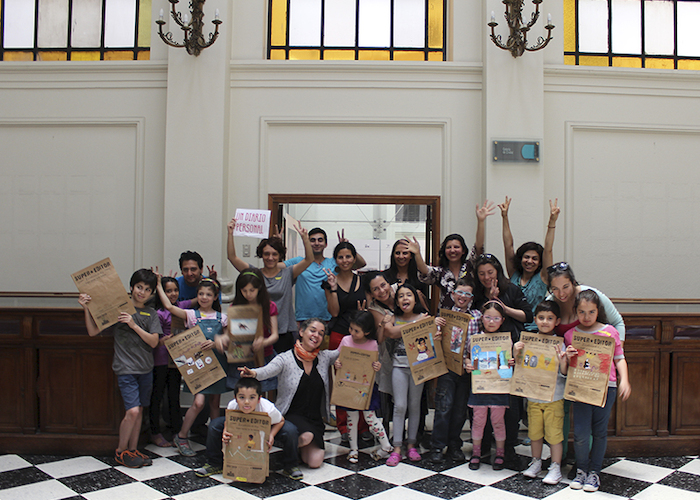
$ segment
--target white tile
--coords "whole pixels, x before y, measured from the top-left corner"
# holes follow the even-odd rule
[[[139,481],[143,481],[156,478],[184,472],[192,470],[166,458],[158,458],[153,460],[153,465],[134,469],[120,466],[114,468]]]
[[[168,457],[180,455],[176,447],[162,448],[156,446],[152,444],[146,445],[146,450],[148,450],[163,457]]]
[[[332,492],[312,486],[300,489],[289,492],[271,497],[268,497],[272,500],[347,500],[347,498]],[[236,495],[235,500],[239,500],[238,494]],[[201,499],[204,500],[210,500],[208,499]],[[257,497],[253,497],[257,500]],[[239,498],[246,500],[241,497]]]
[[[490,485],[514,475],[517,473],[508,469],[504,469],[500,471],[493,471],[491,465],[482,463],[480,469],[476,471],[469,469],[468,463],[443,472],[442,474],[471,482],[477,484]]]
[[[83,494],[82,496],[89,500],[161,500],[169,496],[152,488],[143,483],[137,482],[127,484],[105,489]]]
[[[0,472],[3,472],[23,468],[30,467],[32,464],[23,459],[17,455],[11,454],[13,455],[4,455],[0,456]]]
[[[668,486],[658,484],[654,484],[632,497],[635,500],[664,500],[668,499],[679,500],[700,500],[700,492],[693,492]]]
[[[79,457],[42,464],[36,466],[37,468],[55,478],[60,478],[78,475],[105,469],[110,468],[110,466],[99,460],[93,457],[87,456]]]
[[[367,497],[363,500],[437,500],[438,497],[432,496],[425,493],[401,486],[399,486]]]
[[[3,500],[58,500],[71,497],[76,496],[75,492],[61,483],[57,480],[50,480],[2,490],[0,497]]]
[[[417,481],[436,474],[435,472],[401,462],[397,466],[393,467],[383,465],[370,469],[359,472],[363,475],[393,484],[398,485],[402,485]]]
[[[310,485],[316,485],[325,482],[337,479],[353,474],[353,471],[330,464],[324,463],[320,468],[312,469],[306,467],[302,467],[302,471],[304,475],[303,482]]]
[[[325,441],[324,460],[345,454],[349,453],[349,448],[331,443]]]
[[[700,475],[700,460],[696,459],[678,469],[679,471],[693,474]]]
[[[532,500],[528,497],[491,487],[487,486],[458,497],[452,500]],[[577,500],[586,500],[580,498]],[[549,500],[550,496],[546,498]]]
[[[172,497],[176,500],[259,500],[259,498],[252,495],[241,490],[235,489],[229,486],[223,484],[221,485],[215,486],[179,495]]]
[[[657,482],[674,472],[674,470],[662,467],[626,460],[621,460],[602,470],[601,472],[607,473],[648,482]]]

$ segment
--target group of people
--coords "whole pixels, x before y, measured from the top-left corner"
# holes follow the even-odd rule
[[[563,345],[557,349],[560,367],[554,402],[527,400],[528,428],[533,460],[523,475],[534,478],[541,472],[544,439],[551,448],[552,464],[543,481],[548,484],[558,484],[569,431],[569,408],[573,405],[576,465],[572,487],[596,492],[606,444],[607,423],[616,395],[625,400],[631,392],[622,347],[625,331],[622,318],[608,298],[598,290],[578,283],[568,262],[554,263],[552,250],[559,211],[556,199],[551,205],[544,245],[529,241],[515,250],[508,217],[511,199],[500,204],[506,267],[492,254],[484,252],[485,223],[497,207],[488,201],[476,207],[477,227],[475,243],[470,250],[461,234],[451,234],[442,241],[436,266],[425,263],[417,239],[398,239],[392,249],[389,269],[358,274],[366,262],[341,232],[331,259],[323,255],[329,241],[324,229],[295,227],[304,244],[304,256],[286,260],[286,245],[277,233],[261,241],[255,253],[264,265],[258,269],[237,256],[234,239],[235,219],[228,224],[227,256],[238,272],[233,304],[258,304],[263,310],[264,336],[253,344],[253,350],[263,350],[265,365],[229,365],[226,361],[228,319],[221,311],[220,289],[213,266],[203,278],[203,260],[196,252],[184,252],[180,259],[181,278],[173,279],[142,268],[131,277],[131,298],[137,314],[122,313],[115,328],[115,370],[127,412],[121,425],[116,461],[130,467],[147,466],[151,460],[137,449],[143,407],[150,406],[151,438],[157,446],[170,446],[158,429],[163,395],[168,395],[171,426],[179,428],[172,442],[183,455],[194,455],[187,438],[193,423],[209,398],[210,419],[207,443],[207,464],[196,473],[200,477],[222,472],[221,442],[228,439],[219,410],[220,394],[233,389],[235,396],[228,408],[269,412],[273,422],[272,436],[283,449],[284,475],[301,480],[300,460],[312,468],[322,465],[325,422],[332,421],[330,398],[333,370],[341,369],[338,350],[344,346],[378,351],[379,360],[371,366],[378,373],[369,411],[335,408],[335,423],[349,447],[348,461],[358,461],[358,436],[372,436],[380,442],[372,457],[394,467],[402,460],[422,461],[417,437],[425,411],[421,411],[424,386],[413,382],[400,328],[429,316],[429,286],[434,284],[440,293],[435,321],[438,329],[446,325],[438,310],[450,309],[471,315],[467,337],[492,332],[509,332],[515,357],[523,350],[519,334],[524,330],[563,337]],[[437,378],[435,412],[429,452],[432,462],[465,461],[475,470],[490,456],[492,433],[497,447],[492,468],[519,467],[515,448],[525,400],[506,394],[472,394],[471,387],[472,362],[465,348],[464,375],[449,372]],[[182,318],[187,328],[199,324],[208,340],[201,348],[213,349],[229,376],[197,394],[180,424],[179,399],[180,377],[176,369],[170,368],[163,342],[171,333],[172,317]],[[605,407],[563,401],[563,383],[576,350],[570,344],[575,331],[612,337],[616,346]],[[473,446],[470,459],[463,454],[461,434],[470,413]],[[91,297],[80,295],[90,336],[99,332],[86,307]],[[157,312],[146,305],[156,290],[160,307]],[[274,402],[262,397],[266,393],[276,395]]]

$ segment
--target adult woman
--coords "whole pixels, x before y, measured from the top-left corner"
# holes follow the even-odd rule
[[[477,226],[476,237],[474,246],[469,254],[463,237],[458,234],[452,234],[447,236],[442,243],[438,256],[439,260],[438,266],[428,266],[421,255],[420,247],[416,239],[409,243],[409,249],[414,256],[419,273],[419,278],[423,283],[436,284],[440,290],[439,308],[451,309],[454,304],[450,295],[454,288],[456,281],[472,271],[475,257],[483,251],[485,232],[485,218],[494,213],[494,204],[486,200],[481,207],[476,206]]]
[[[547,279],[546,270],[553,262],[552,250],[555,233],[556,222],[560,213],[560,209],[557,205],[557,199],[553,202],[549,200],[550,208],[550,215],[545,238],[545,247],[533,241],[522,244],[515,252],[508,216],[509,207],[512,200],[506,196],[504,203],[497,206],[501,209],[502,221],[502,228],[506,268],[511,282],[519,286],[525,296],[533,311],[545,297],[547,293],[547,286],[545,280]],[[536,332],[538,328],[533,321],[525,325],[526,330]]]
[[[390,266],[384,272],[385,280],[391,285],[409,283],[417,289],[422,304],[427,310],[428,306],[427,301],[428,285],[420,281],[418,274],[418,270],[415,258],[409,248],[410,241],[404,238],[396,241],[393,246],[390,259]]]
[[[278,327],[279,339],[275,345],[275,351],[282,352],[289,350],[294,344],[294,333],[296,329],[296,322],[293,305],[292,287],[295,280],[313,261],[313,253],[307,231],[299,226],[295,228],[302,238],[305,249],[305,259],[289,268],[284,263],[286,249],[281,239],[277,237],[263,239],[258,246],[256,252],[257,257],[263,259],[263,266],[261,270],[271,300],[276,303],[278,310]],[[252,266],[237,256],[233,236],[236,220],[232,219],[228,225],[228,232],[227,249],[228,259],[235,268],[241,273]]]
[[[299,338],[292,349],[277,356],[267,365],[253,370],[246,367],[240,368],[241,375],[264,380],[274,376],[278,377],[278,396],[275,405],[286,418],[285,426],[286,438],[297,439],[302,461],[312,468],[320,468],[324,458],[324,444],[323,440],[324,426],[323,419],[327,419],[330,414],[330,391],[329,368],[338,357],[339,351],[319,350],[325,334],[324,322],[317,318],[313,318],[303,322],[299,331]],[[293,469],[297,465],[285,464],[285,469]]]

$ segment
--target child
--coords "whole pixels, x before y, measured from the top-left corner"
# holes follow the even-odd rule
[[[275,437],[284,425],[285,419],[273,403],[260,396],[261,388],[260,382],[253,378],[239,378],[234,389],[235,398],[229,402],[228,409],[241,411],[247,414],[254,411],[268,414],[271,419],[271,428],[267,448],[268,453],[273,445]],[[207,460],[203,467],[195,470],[195,475],[201,478],[223,473],[223,458],[222,443],[226,444],[230,442],[232,435],[225,430],[225,416],[211,420],[208,431],[205,456]],[[249,434],[248,450],[253,447],[255,443],[251,443],[253,436]],[[296,447],[291,452],[296,453]]]
[[[506,409],[509,404],[509,394],[476,394],[472,393],[469,397],[468,404],[473,410],[472,437],[473,446],[472,455],[469,461],[469,469],[478,470],[480,466],[481,447],[484,431],[489,410],[492,425],[496,441],[496,456],[492,464],[493,470],[500,470],[504,469],[506,432],[504,418]],[[482,314],[481,321],[483,325],[483,333],[494,333],[498,332],[505,318],[505,310],[499,301],[487,301],[481,309]],[[474,369],[471,358],[465,358],[465,368],[470,374]],[[511,367],[515,361],[511,358],[508,363]]]
[[[453,372],[449,371],[438,378],[435,396],[435,409],[434,422],[431,440],[432,455],[431,460],[436,463],[442,463],[445,459],[443,449],[447,447],[447,455],[455,462],[464,462],[465,458],[462,449],[461,433],[467,418],[467,402],[471,388],[471,377],[468,371],[459,376]],[[454,304],[451,310],[469,314],[476,320],[481,319],[481,311],[471,308],[473,295],[473,279],[468,275],[457,281],[451,295]],[[479,332],[478,321],[469,321],[468,331],[461,334],[468,337]],[[444,318],[436,317],[435,321],[439,331],[447,324]],[[445,333],[451,336],[451,331]],[[468,354],[465,348],[465,355]]]
[[[171,304],[163,289],[160,274],[158,280],[158,293],[161,301],[170,313],[185,320],[185,326],[189,329],[199,324],[207,340],[200,346],[204,350],[211,350],[215,345],[215,339],[221,336],[228,323],[227,315],[220,312],[219,295],[220,287],[217,281],[209,278],[203,278],[197,287],[197,301],[200,309],[194,310],[181,308]],[[173,441],[179,453],[185,456],[193,456],[197,454],[190,446],[188,439],[189,431],[195,419],[202,409],[205,402],[205,395],[209,395],[210,415],[211,419],[217,418],[219,414],[220,395],[226,391],[226,379],[223,378],[195,395],[193,403],[186,414],[179,433],[173,437]],[[215,351],[216,356],[223,369],[226,371],[228,367],[225,354]],[[189,388],[185,386],[184,390],[189,392]]]
[[[378,346],[376,338],[376,328],[374,318],[370,312],[357,310],[351,315],[349,325],[350,335],[343,337],[338,348],[345,346],[352,348],[378,352]],[[380,407],[379,391],[375,384],[371,394],[371,401],[369,409],[362,412],[372,434],[379,440],[381,448],[372,454],[374,459],[378,460],[389,457],[392,449],[383,426],[374,412]],[[347,426],[349,435],[350,451],[347,458],[350,463],[357,463],[359,458],[358,449],[358,433],[359,411],[347,407]],[[381,368],[381,364],[378,360],[372,363],[372,369],[377,373]],[[340,370],[342,365],[339,359],[334,364],[336,370]]]
[[[264,361],[266,365],[275,355],[273,347],[279,338],[277,317],[278,311],[276,303],[270,299],[261,271],[253,268],[248,268],[238,276],[235,286],[236,292],[231,305],[260,305],[262,310],[263,324],[263,338],[254,339],[253,352],[263,349]],[[221,336],[216,348],[224,352],[228,349],[230,338],[230,323],[226,331],[226,335]],[[262,392],[273,391],[277,386],[277,377],[262,381]],[[237,367],[231,365],[229,369],[229,384],[234,385],[240,377]]]
[[[407,455],[410,461],[420,461],[421,457],[416,448],[416,441],[421,409],[421,400],[423,384],[414,384],[409,365],[405,346],[401,337],[401,326],[427,317],[427,313],[418,299],[417,291],[412,285],[404,283],[398,287],[395,293],[395,314],[394,325],[388,326],[392,323],[384,323],[384,335],[396,340],[392,348],[390,348],[393,365],[392,372],[392,381],[394,402],[393,423],[393,441],[394,449],[387,460],[386,465],[396,467],[401,460],[401,449],[403,438],[405,416],[408,409]]]
[[[564,338],[568,363],[564,368],[565,373],[573,359],[578,355],[578,351],[571,343],[575,331],[610,337],[615,341],[614,361],[616,370],[611,369],[609,377],[607,401],[603,408],[580,402],[573,402],[574,424],[574,444],[577,467],[576,477],[570,484],[571,489],[582,489],[588,492],[598,491],[600,484],[599,473],[601,469],[607,443],[607,429],[610,413],[618,391],[622,400],[626,401],[632,391],[628,377],[628,369],[619,335],[614,327],[606,323],[606,317],[598,294],[592,290],[582,290],[575,299],[574,306],[580,324],[566,332]],[[592,445],[588,445],[592,435]]]
[[[137,311],[132,315],[122,311],[118,317],[118,323],[106,330],[114,334],[114,355],[112,367],[117,379],[124,403],[126,413],[120,425],[118,446],[115,452],[115,461],[121,465],[131,468],[152,465],[152,459],[137,450],[141,426],[143,407],[149,405],[153,379],[153,360],[152,349],[157,346],[161,327],[156,311],[144,305],[151,297],[156,284],[156,275],[148,269],[138,269],[130,278],[131,300]],[[91,300],[90,295],[80,293],[79,302],[85,312],[85,320],[88,334],[93,337],[100,333],[87,307]]]
[[[566,378],[562,373],[566,370],[566,355],[557,343],[555,350],[560,363],[553,401],[549,402],[528,398],[528,436],[531,440],[532,460],[523,475],[529,478],[536,478],[542,468],[542,459],[543,441],[545,436],[551,451],[551,464],[548,472],[542,482],[551,485],[558,484],[562,478],[561,465],[563,451],[564,393]],[[554,329],[560,322],[560,309],[557,303],[553,301],[544,301],[537,305],[534,312],[536,325],[540,334],[549,335],[555,335]],[[524,342],[517,342],[514,346],[516,357],[520,357],[524,346]]]

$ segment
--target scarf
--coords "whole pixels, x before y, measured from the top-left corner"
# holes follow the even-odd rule
[[[320,348],[315,349],[314,351],[310,352],[306,350],[302,347],[301,340],[297,340],[294,346],[294,351],[297,357],[302,361],[313,361],[318,355],[320,351]]]

